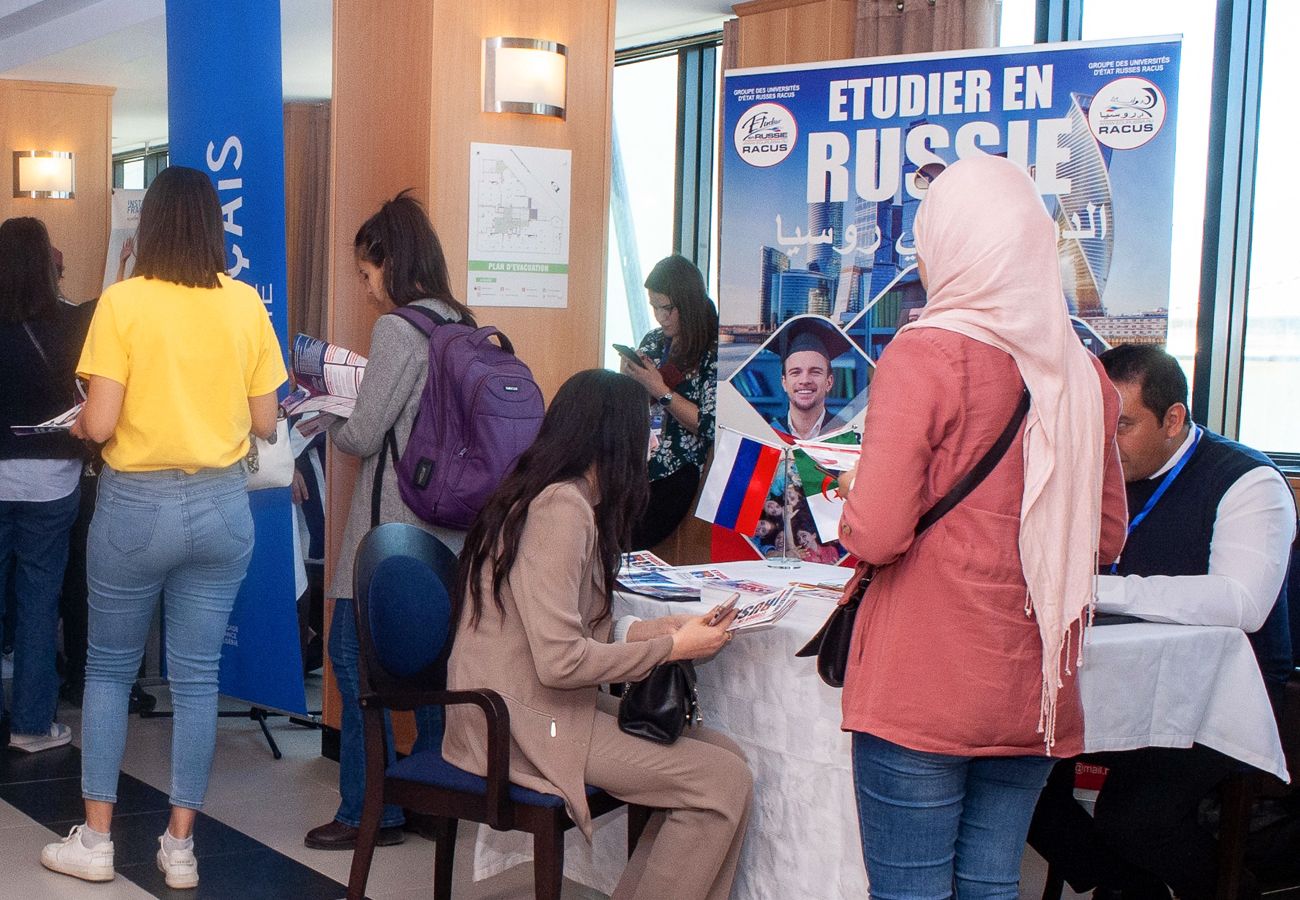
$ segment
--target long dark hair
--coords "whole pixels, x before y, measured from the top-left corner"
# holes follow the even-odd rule
[[[679,335],[673,341],[669,360],[685,374],[696,369],[707,352],[717,345],[719,322],[716,307],[708,296],[704,280],[698,268],[685,257],[675,254],[659,261],[650,272],[644,284],[646,289],[666,296],[672,301],[678,312],[680,326]]]
[[[157,174],[144,197],[136,239],[136,259],[133,275],[162,280],[190,287],[215,288],[219,286],[218,274],[227,271],[221,206],[215,189],[208,175],[196,169],[180,166],[170,166]]]
[[[549,485],[583,477],[594,464],[599,497],[595,510],[599,571],[604,574],[605,607],[598,619],[607,615],[621,556],[630,546],[632,525],[643,512],[648,498],[647,455],[650,421],[642,387],[630,377],[600,368],[576,373],[559,389],[544,417],[538,437],[499,486],[469,532],[460,559],[455,605],[457,619],[468,610],[470,625],[477,626],[484,608],[484,571],[490,573],[491,594],[498,610],[504,611],[500,592],[517,560],[518,544],[533,500]]]
[[[396,306],[403,306],[420,299],[436,298],[459,312],[463,323],[472,325],[476,322],[469,308],[457,300],[452,290],[444,252],[440,241],[421,204],[407,189],[388,201],[360,227],[354,240],[356,257],[382,269],[385,291]]]
[[[46,226],[39,219],[27,217],[15,217],[0,223],[0,324],[15,324],[49,315],[57,309],[58,297],[58,278]]]

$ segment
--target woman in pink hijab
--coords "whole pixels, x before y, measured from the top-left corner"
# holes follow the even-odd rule
[[[854,771],[864,856],[873,897],[1017,897],[1021,852],[1035,802],[1055,758],[1082,751],[1082,713],[1075,677],[1098,558],[1110,563],[1121,550],[1127,520],[1123,482],[1114,440],[1119,396],[1071,328],[1061,287],[1054,229],[1041,198],[1026,172],[1004,158],[980,156],[957,162],[935,179],[918,211],[914,232],[927,305],[917,320],[901,329],[879,361],[865,423],[862,461],[852,481],[841,524],[841,542],[860,559],[882,566],[858,613],[843,697],[844,729],[853,732]],[[1010,449],[979,487],[918,538],[917,520],[973,468],[1009,423],[1025,388],[1032,397],[1028,413]]]

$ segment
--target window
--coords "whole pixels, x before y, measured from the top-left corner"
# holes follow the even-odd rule
[[[721,77],[720,32],[620,52],[613,77],[613,163],[611,177],[611,219],[605,319],[605,365],[616,369],[620,359],[610,345],[615,342],[634,345],[654,326],[642,283],[659,259],[678,252],[699,265],[711,295],[716,295],[717,269],[718,96]]]
[[[1300,28],[1300,4],[1274,2],[1267,6],[1264,28],[1262,77],[1246,312],[1245,353],[1241,390],[1240,440],[1252,447],[1269,452],[1300,452],[1300,416],[1295,415],[1295,393],[1300,384],[1300,276],[1291,258],[1292,222],[1296,199],[1288,152],[1300,137],[1300,128],[1290,107],[1291,78],[1296,63],[1289,55],[1289,40]]]
[[[134,189],[141,190],[149,187],[157,173],[169,165],[169,151],[165,146],[160,148],[144,148],[117,154],[113,158],[113,187],[121,189]]]
[[[1005,47],[1028,46],[1035,42],[1035,32],[1037,0],[999,0],[999,46]]]
[[[1169,297],[1149,297],[1149,309],[1168,309],[1168,351],[1180,360],[1191,381],[1196,340],[1196,325],[1201,276],[1201,254],[1203,234],[1216,7],[1214,0],[1149,0],[1139,3],[1128,0],[1085,0],[1082,11],[1082,39],[1090,40],[1183,34],[1177,107],[1173,221]]]
[[[610,345],[617,342],[634,346],[653,325],[643,286],[646,275],[657,261],[673,252],[673,223],[676,210],[676,137],[678,114],[678,55],[673,54],[617,65],[613,74],[613,162],[605,322],[605,366],[618,370],[619,356]]]

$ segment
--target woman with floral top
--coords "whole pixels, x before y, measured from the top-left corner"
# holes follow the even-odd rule
[[[649,463],[650,497],[648,508],[634,528],[632,550],[652,548],[670,535],[688,513],[714,433],[716,389],[718,314],[707,293],[702,275],[690,261],[677,254],[657,262],[644,283],[659,327],[646,334],[637,349],[642,365],[624,359],[621,370],[641,384],[663,424]]]

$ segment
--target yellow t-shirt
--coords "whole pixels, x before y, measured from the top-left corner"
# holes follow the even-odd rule
[[[98,302],[76,371],[83,377],[102,376],[126,386],[122,411],[102,454],[107,464],[119,471],[132,472],[180,469],[192,474],[200,469],[231,466],[247,453],[251,420],[247,398],[273,392],[288,379],[278,343],[262,300],[253,288],[220,274],[218,288],[192,288],[157,279],[131,278],[108,287]]]

